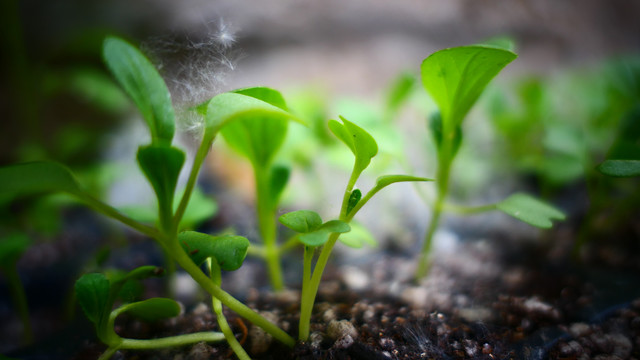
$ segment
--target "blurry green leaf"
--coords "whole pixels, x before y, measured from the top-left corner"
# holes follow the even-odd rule
[[[245,95],[238,93],[229,92],[220,94],[214,97],[206,103],[205,122],[205,133],[203,141],[210,142],[226,124],[236,120],[256,118],[283,119],[291,119],[303,123],[300,119],[276,106],[252,96]]]
[[[250,88],[238,89],[231,92],[253,97],[288,112],[288,108],[284,99],[284,98],[280,92],[274,89],[266,87],[252,87]]]
[[[363,170],[367,168],[370,163],[372,158],[378,153],[378,147],[376,142],[371,135],[361,128],[340,116],[342,123],[335,120],[330,120],[329,125],[330,130],[344,143],[347,145],[355,156],[354,172],[359,175]]]
[[[640,176],[640,160],[606,160],[597,167],[598,171],[606,175],[617,177],[627,177]]]
[[[197,265],[200,265],[209,257],[215,258],[218,263],[223,270],[230,271],[238,269],[242,264],[246,256],[247,250],[249,246],[249,242],[245,237],[228,235],[214,236],[202,233],[191,231],[186,231],[178,234],[178,239],[183,248]]]
[[[151,298],[146,300],[132,303],[124,305],[117,309],[118,314],[126,312],[145,321],[150,322],[178,316],[181,311],[180,305],[174,300],[166,298]]]
[[[356,189],[351,192],[348,202],[346,212],[346,214],[349,214],[358,203],[362,197],[362,192],[358,189]]]
[[[290,169],[286,166],[275,166],[271,168],[270,181],[270,186],[271,204],[278,204],[281,195],[284,190],[289,179],[290,173]]]
[[[24,252],[31,244],[31,240],[25,234],[19,233],[11,233],[0,239],[0,268],[2,268],[15,265]]]
[[[109,301],[110,283],[104,275],[99,273],[92,273],[84,275],[75,282],[75,292],[78,301],[88,319],[98,327],[105,319],[106,313],[111,310]]]
[[[516,58],[516,54],[508,50],[492,46],[473,45],[445,49],[435,52],[424,60],[421,66],[421,74],[423,85],[438,105],[443,118],[443,133],[450,134],[460,125],[463,119],[491,79],[497,75],[505,66]]]
[[[399,182],[418,182],[435,181],[432,179],[407,175],[385,175],[377,178],[376,182],[375,189],[381,189],[391,184]]]
[[[478,45],[493,47],[509,51],[514,52],[515,48],[515,44],[512,38],[502,36],[501,37],[497,37],[491,38],[485,41]]]
[[[351,229],[349,232],[341,234],[339,238],[339,241],[346,245],[352,248],[362,248],[365,244],[374,248],[379,245],[370,231],[360,224],[356,222],[350,222]]]
[[[320,246],[327,242],[329,237],[331,233],[344,233],[349,232],[351,228],[346,222],[339,220],[330,220],[314,230],[300,235],[299,240],[304,244],[308,246],[315,247]]]
[[[320,216],[316,212],[308,210],[298,210],[281,215],[278,220],[284,225],[289,228],[297,232],[302,233],[307,233],[315,230],[322,225],[322,220]]]
[[[526,194],[521,193],[517,193],[510,196],[496,205],[498,209],[509,215],[536,227],[545,228],[550,228],[552,224],[551,220],[564,220],[565,216],[560,210]]]
[[[416,77],[411,73],[405,72],[396,77],[391,86],[387,95],[386,104],[388,112],[393,113],[397,111],[404,102],[408,99],[411,94],[411,92],[415,85],[416,81]]]
[[[139,148],[137,157],[139,165],[155,191],[158,201],[158,206],[162,225],[169,225],[172,213],[174,194],[177,182],[180,172],[185,160],[185,154],[180,150],[173,147],[148,145],[144,147]]]
[[[0,168],[0,200],[13,198],[22,195],[27,195],[50,192],[64,192],[72,194],[77,194],[81,191],[77,182],[72,173],[64,166],[54,162],[33,162],[20,164],[11,165]]]
[[[231,147],[250,160],[254,167],[261,168],[267,168],[282,145],[286,136],[288,124],[288,119],[281,117],[259,116],[255,116],[228,123],[221,131],[225,140]]]
[[[164,81],[150,61],[136,48],[124,40],[113,37],[107,37],[103,44],[103,57],[111,72],[130,97],[133,99],[148,125],[151,135],[153,144],[171,145],[175,130],[175,117],[169,92]]]

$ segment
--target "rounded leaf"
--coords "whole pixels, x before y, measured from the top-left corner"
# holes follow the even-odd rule
[[[322,225],[322,220],[320,216],[316,212],[308,210],[298,210],[281,215],[278,220],[285,226],[299,233],[307,233],[315,230]]]
[[[215,258],[217,262],[223,270],[230,271],[237,270],[242,264],[246,256],[249,242],[245,237],[229,235],[214,236],[194,231],[186,231],[178,234],[178,240],[183,248],[197,265],[201,265],[208,258]]]
[[[640,176],[640,160],[606,160],[597,167],[598,171],[606,175],[617,177],[627,177]]]
[[[84,275],[75,282],[75,292],[78,302],[89,320],[97,326],[104,320],[104,315],[111,310],[109,301],[110,295],[110,283],[104,274],[96,273],[92,273]]]
[[[510,196],[496,205],[497,208],[507,214],[531,225],[542,228],[549,228],[553,225],[551,220],[564,220],[566,215],[554,207],[543,202],[526,194],[521,193],[517,193]]]
[[[124,305],[117,310],[119,314],[126,312],[145,321],[150,322],[178,316],[181,312],[181,305],[174,300],[166,298],[153,298]]]
[[[81,191],[75,178],[69,169],[62,165],[54,162],[32,162],[26,163],[11,165],[0,168],[0,200],[6,199],[10,199],[17,196],[51,192],[64,192],[72,194],[76,194]]]

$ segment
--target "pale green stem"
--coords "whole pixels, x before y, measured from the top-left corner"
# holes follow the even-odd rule
[[[250,358],[235,337],[223,313],[222,303],[216,298],[212,296],[212,307],[217,317],[217,321],[229,345],[240,360],[251,360]],[[208,257],[207,264],[212,282],[219,286],[221,285],[221,270],[217,262]]]
[[[97,211],[107,216],[117,220],[130,227],[152,238],[160,238],[160,232],[156,229],[138,222],[123,214],[114,208],[104,203],[90,195],[83,192],[71,194],[78,197],[78,198]]]
[[[177,232],[179,224],[188,205],[191,195],[196,183],[199,171],[205,159],[212,144],[213,138],[207,142],[205,138],[198,149],[188,178],[186,187],[178,207],[173,217],[174,228],[173,231]]]
[[[303,291],[301,297],[301,308],[299,326],[299,340],[304,341],[308,339],[310,331],[310,321],[315,300],[324,270],[328,262],[331,252],[337,241],[340,235],[339,233],[331,233],[328,240],[323,246],[310,278],[303,277]],[[344,194],[340,214],[340,220],[348,222],[348,215],[346,212],[350,195],[360,174],[353,171],[352,172]],[[353,216],[357,212],[355,207],[349,215]]]
[[[201,270],[189,257],[176,241],[169,246],[171,253],[178,264],[206,291],[211,295],[219,299],[222,303],[240,316],[266,331],[279,341],[290,347],[295,346],[295,340],[285,332],[274,324],[257,313],[210,281],[210,280]]]
[[[115,352],[119,350],[119,347],[108,347],[100,356],[98,359],[99,360],[107,360],[111,358]]]
[[[22,282],[16,268],[15,261],[3,268],[9,287],[9,291],[13,301],[14,306],[16,307],[16,311],[23,325],[23,344],[30,344],[33,340],[33,333],[31,325],[27,300]]]
[[[256,208],[260,233],[264,246],[264,254],[268,269],[271,285],[275,291],[281,291],[284,287],[283,277],[280,262],[279,250],[276,240],[276,216],[275,207],[272,203],[272,196],[269,184],[269,180],[268,171],[264,168],[254,165],[254,171],[256,186]]]
[[[144,350],[151,350],[161,348],[174,347],[197,343],[200,342],[216,342],[225,341],[223,333],[207,331],[208,332],[201,332],[154,339],[146,339],[142,340],[136,339],[131,339],[123,338],[119,349]]]

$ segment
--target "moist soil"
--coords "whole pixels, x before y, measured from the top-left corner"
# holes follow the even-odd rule
[[[232,313],[226,315],[237,337],[253,359],[613,359],[640,359],[640,281],[637,252],[624,248],[587,247],[582,264],[570,261],[561,230],[552,234],[560,238],[544,242],[515,243],[511,240],[497,241],[479,240],[459,243],[450,250],[438,252],[429,276],[417,284],[410,279],[415,260],[407,254],[388,251],[362,266],[340,265],[340,258],[327,272],[315,305],[309,341],[300,343],[293,349],[286,348]],[[149,338],[218,329],[214,316],[205,302],[190,305],[181,317],[151,325],[123,317],[116,327],[122,337]],[[252,288],[245,299],[247,304],[278,323],[281,328],[295,336],[298,330],[299,290],[295,289],[277,293]],[[193,359],[235,359],[227,345],[199,343],[193,346],[155,351],[120,351],[112,359]],[[87,339],[73,359],[96,359],[105,347]],[[249,269],[254,265],[260,273],[260,265],[249,263]]]

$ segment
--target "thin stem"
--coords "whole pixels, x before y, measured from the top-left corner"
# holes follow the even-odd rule
[[[296,247],[297,247],[301,244],[300,243],[297,236],[292,236],[279,247],[279,251],[281,255],[290,251]]]
[[[224,315],[223,312],[222,304],[219,299],[212,296],[212,307],[217,317],[217,321],[229,345],[240,360],[251,360],[248,355],[237,340]],[[221,270],[217,262],[208,257],[207,264],[212,282],[219,286],[221,285]]]
[[[98,360],[107,360],[111,358],[115,352],[119,350],[119,347],[108,347],[106,351],[101,354]]]
[[[177,232],[179,224],[185,212],[193,190],[196,183],[199,171],[207,155],[212,143],[213,139],[210,141],[203,140],[197,151],[189,176],[186,187],[178,207],[173,217],[174,232]]]
[[[33,340],[33,333],[30,320],[28,305],[23,285],[16,268],[15,262],[3,268],[6,276],[14,306],[23,325],[23,344],[30,344]]]
[[[491,204],[479,206],[471,207],[464,206],[448,203],[443,203],[443,211],[448,211],[456,213],[460,215],[472,215],[489,211],[495,210],[497,204]]]
[[[82,192],[74,194],[88,205],[97,211],[109,217],[113,218],[134,229],[152,238],[159,239],[161,236],[160,232],[154,228],[143,224],[121,213],[117,210],[109,205],[106,204],[86,193]]]
[[[256,187],[256,208],[259,226],[259,229],[264,246],[264,254],[268,269],[271,285],[275,291],[279,291],[284,288],[284,284],[280,261],[279,251],[276,239],[277,232],[275,216],[275,207],[272,200],[271,190],[269,184],[269,178],[267,169],[254,164],[254,171]]]
[[[123,338],[119,349],[143,350],[148,349],[154,349],[181,346],[202,342],[217,342],[224,341],[225,337],[222,333],[208,331],[167,337],[154,339],[131,339]]]
[[[285,332],[274,324],[257,313],[210,281],[210,280],[188,256],[176,241],[167,245],[177,263],[206,291],[211,295],[217,298],[226,306],[250,322],[261,328],[278,340],[290,347],[295,346],[295,340]]]

